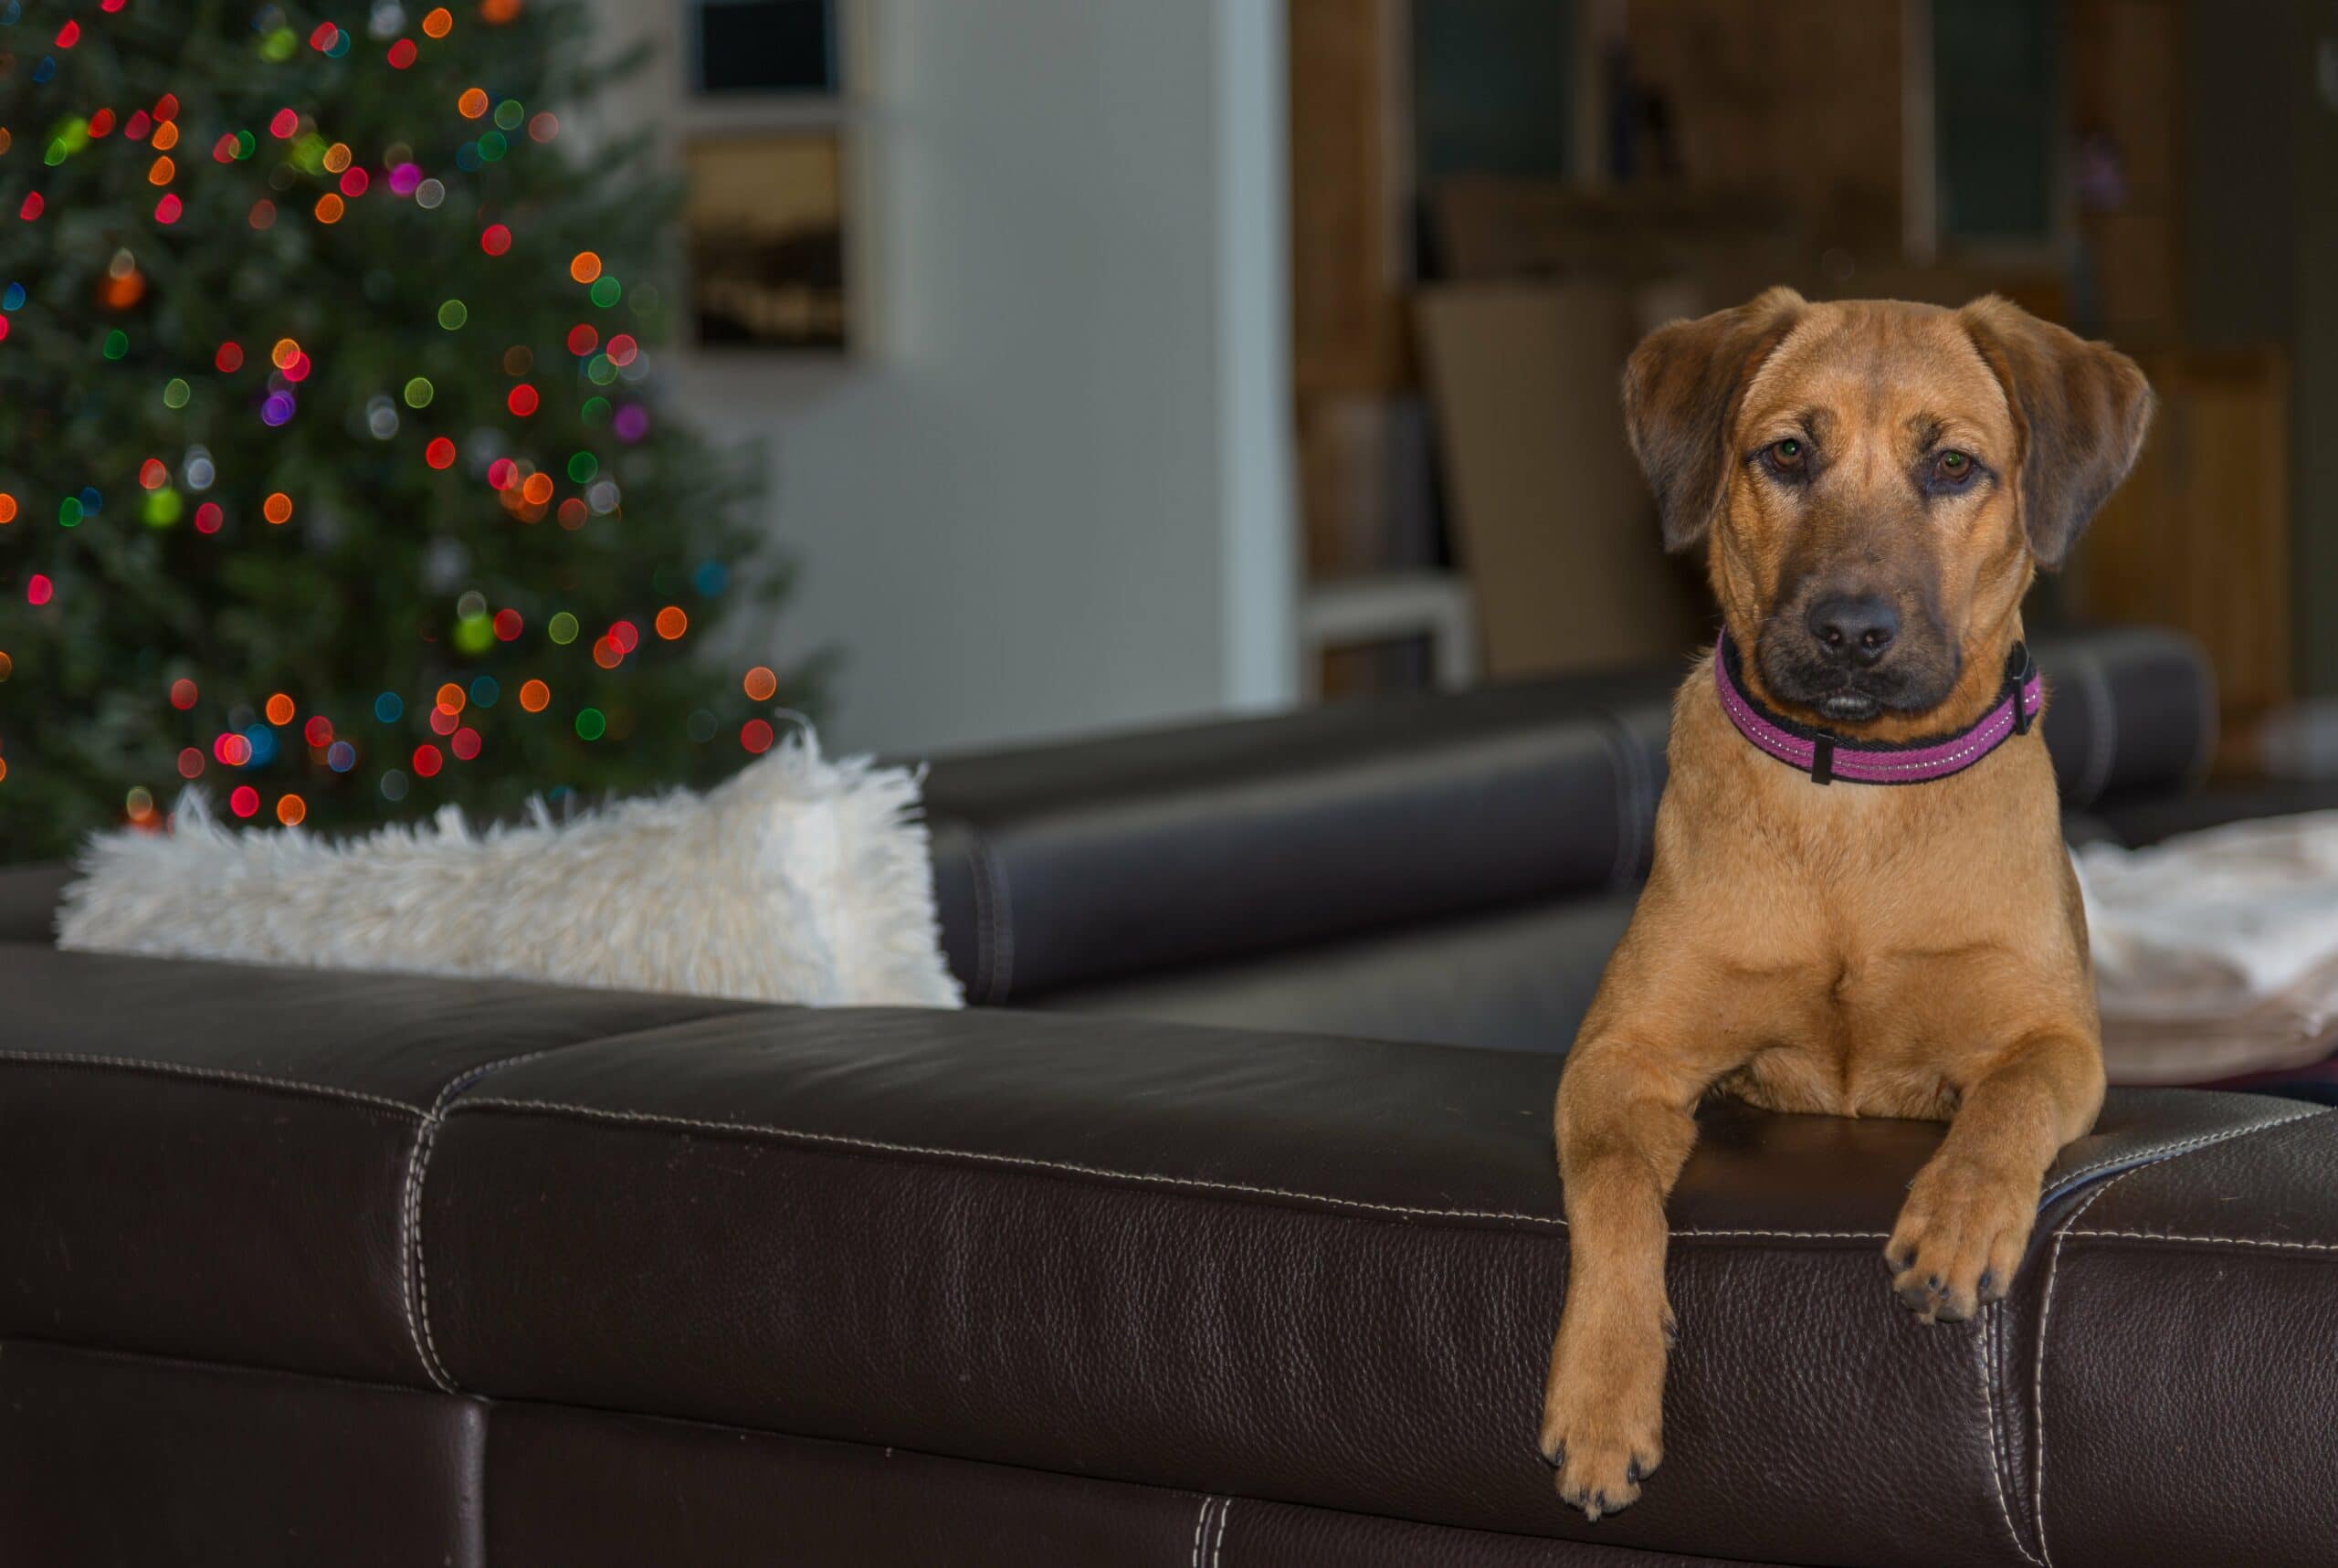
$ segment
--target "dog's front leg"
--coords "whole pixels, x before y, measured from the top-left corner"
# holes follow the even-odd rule
[[[2002,1300],[2023,1257],[2034,1223],[2043,1174],[2061,1147],[2091,1128],[2102,1100],[2105,1076],[2092,1031],[2075,1026],[2041,1031],[2017,1042],[1967,1085],[1943,1144],[1915,1178],[1885,1251],[1897,1295],[1926,1321],[1966,1320],[1980,1304]]]
[[[1668,1061],[1664,1047],[1617,1032],[1588,1033],[1570,1055],[1556,1102],[1556,1135],[1569,1229],[1569,1279],[1563,1317],[1552,1352],[1540,1447],[1556,1470],[1558,1493],[1594,1520],[1628,1506],[1661,1458],[1661,1394],[1673,1323],[1663,1279],[1668,1238],[1665,1201],[1695,1141],[1694,1103],[1705,1086]]]

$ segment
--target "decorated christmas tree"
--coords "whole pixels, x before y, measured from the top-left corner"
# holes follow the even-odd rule
[[[563,0],[486,0],[457,11],[387,1],[313,10],[192,0],[0,0],[0,860],[65,851],[93,826],[161,824],[182,782],[197,779],[233,816],[266,823],[369,824],[458,804],[475,815],[718,778],[771,743],[773,705],[803,703],[801,686],[748,658],[714,658],[708,633],[725,617],[756,647],[785,575],[756,550],[744,465],[664,417],[654,397],[653,349],[679,311],[664,281],[675,201],[641,144],[588,141],[562,125],[602,82],[578,7]]]

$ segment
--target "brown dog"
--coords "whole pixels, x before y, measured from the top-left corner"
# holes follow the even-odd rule
[[[2082,909],[2060,830],[2054,773],[2007,664],[2022,637],[2019,603],[2038,567],[2054,568],[2140,451],[2153,395],[2133,363],[1991,297],[1957,310],[1894,302],[1809,303],[1783,288],[1736,309],[1659,329],[1632,355],[1623,388],[1628,430],[1674,551],[1709,538],[1709,573],[1733,648],[1727,688],[1703,660],[1676,698],[1652,873],[1564,1069],[1554,1120],[1571,1238],[1570,1281],[1552,1356],[1541,1442],[1563,1498],[1595,1519],[1629,1505],[1660,1458],[1660,1396],[1672,1323],[1664,1281],[1667,1195],[1693,1144],[1695,1105],[1715,1090],[1779,1111],[1952,1121],[1939,1151],[1915,1179],[1885,1252],[1899,1297],[1928,1321],[1963,1319],[2004,1294],[2027,1247],[2045,1167],[2098,1113],[2104,1080]],[[1885,788],[1833,762],[1837,742],[1849,756],[1939,758],[1946,775]],[[1814,761],[1789,766],[1733,714],[1766,715],[1765,735],[1799,734]]]

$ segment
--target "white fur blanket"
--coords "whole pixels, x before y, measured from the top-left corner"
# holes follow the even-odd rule
[[[556,825],[539,802],[525,824],[472,831],[451,805],[427,826],[390,827],[337,843],[290,829],[229,831],[214,822],[195,791],[182,796],[167,835],[123,831],[92,837],[59,913],[59,946],[99,951],[446,975],[515,977],[583,985],[815,1005],[961,1005],[960,989],[943,961],[917,777],[859,759],[827,762],[809,736],[786,742],[711,792],[621,802]]]

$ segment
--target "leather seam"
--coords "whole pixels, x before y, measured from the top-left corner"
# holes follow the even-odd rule
[[[417,1120],[427,1114],[422,1107],[364,1091],[234,1070],[130,1058],[0,1049],[0,1060],[35,1066],[85,1067],[183,1078],[217,1084],[259,1087],[341,1100],[394,1112],[408,1120]]]
[[[542,1114],[558,1113],[616,1124],[675,1127],[711,1132],[752,1134],[816,1147],[992,1165],[1107,1180],[1151,1187],[1231,1193],[1296,1201],[1332,1208],[1410,1218],[1511,1221],[1556,1230],[1566,1229],[1564,1218],[1506,1211],[1438,1208],[1387,1204],[1264,1185],[1117,1170],[1027,1156],[942,1148],[747,1123],[606,1109],[561,1102],[487,1096],[466,1099],[461,1109]],[[1801,1231],[1776,1229],[1687,1227],[1668,1232],[1672,1239],[1754,1237],[1806,1240],[1886,1240],[1889,1233],[1879,1231]]]
[[[1228,1521],[1234,1499],[1229,1497],[1224,1500],[1218,1513],[1216,1538],[1209,1560],[1210,1568],[1222,1568],[1223,1554]]]
[[[2284,1250],[2338,1253],[2338,1243],[2291,1241],[2270,1238],[2256,1238],[2105,1229],[2070,1230],[2066,1233],[2071,1237],[2185,1244],[2234,1246]]]
[[[2125,1164],[2140,1170],[2186,1152],[2236,1138],[2259,1132],[2330,1114],[2328,1108],[2317,1108],[2270,1121],[2205,1134],[2136,1155],[2102,1159],[2060,1176],[2053,1184],[2058,1189],[2069,1190],[2094,1173]]]
[[[450,1103],[474,1085],[496,1072],[559,1051],[624,1037],[623,1034],[543,1047],[476,1066],[454,1076],[443,1084],[422,1119],[409,1159],[400,1209],[401,1287],[410,1336],[426,1374],[443,1393],[460,1393],[437,1353],[429,1322],[427,1268],[421,1232],[421,1200],[429,1158]]]
[[[973,874],[971,879],[975,911],[977,950],[974,978],[977,1002],[991,1005],[998,1000],[992,982],[995,968],[995,900],[987,844],[981,831],[971,824],[966,824],[968,856]]]
[[[1206,1495],[1203,1499],[1196,1516],[1189,1554],[1188,1568],[1200,1568],[1202,1546],[1212,1507],[1217,1500],[1213,1496]]]
[[[1996,1358],[1993,1332],[2001,1310],[1994,1304],[1986,1310],[1978,1335],[1985,1411],[1988,1421],[1991,1475],[1997,1505],[2010,1539],[2024,1560],[2038,1568],[2043,1568],[2039,1559],[2032,1553],[2016,1525],[2008,1500],[2005,1475],[2006,1464],[1996,1389]]]
[[[675,1127],[704,1131],[758,1135],[813,1146],[1062,1173],[1148,1186],[1235,1193],[1406,1217],[1512,1221],[1564,1230],[1564,1218],[1502,1211],[1435,1208],[1379,1203],[1257,1184],[1222,1182],[1153,1173],[1135,1173],[1027,1156],[949,1149],[753,1124],[499,1097],[478,1097],[465,1101],[470,1110],[500,1110],[524,1113],[564,1113],[594,1121],[623,1124]]]
[[[2054,1237],[2042,1292],[2037,1342],[2034,1353],[2032,1423],[2035,1447],[2032,1502],[2041,1568],[2053,1568],[2046,1528],[2044,1506],[2044,1475],[2047,1453],[2043,1390],[2048,1347],[2048,1334],[2056,1279],[2064,1242],[2074,1226],[2093,1205],[2127,1178],[2150,1166],[2139,1166],[2103,1184],[2080,1204]]]

